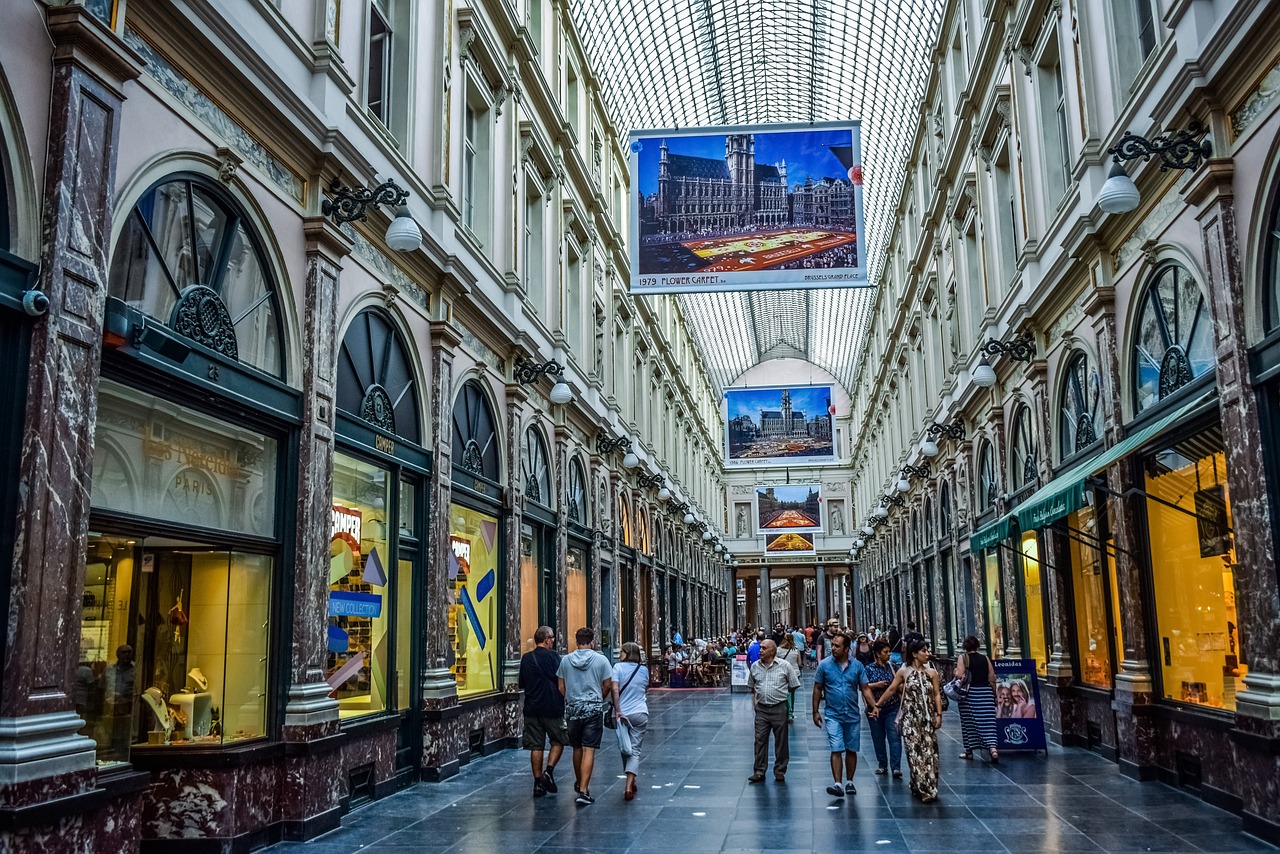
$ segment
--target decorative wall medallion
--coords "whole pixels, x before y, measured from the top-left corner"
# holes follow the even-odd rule
[[[174,309],[170,326],[176,332],[225,356],[238,361],[238,350],[234,327],[229,313],[217,293],[207,286],[195,284],[184,289]]]
[[[1162,399],[1191,382],[1194,377],[1192,367],[1186,353],[1180,345],[1173,345],[1165,352],[1159,371],[1159,398]]]
[[[360,415],[365,421],[391,433],[395,433],[394,406],[389,394],[381,385],[374,383],[367,388],[361,404]]]
[[[483,466],[482,459],[479,447],[475,440],[469,440],[466,445],[460,464],[463,469],[474,474],[483,474]]]

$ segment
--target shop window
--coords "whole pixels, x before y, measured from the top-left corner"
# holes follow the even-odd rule
[[[1025,649],[1027,656],[1035,659],[1038,673],[1042,676],[1046,675],[1048,653],[1045,623],[1045,603],[1042,585],[1044,570],[1040,557],[1040,547],[1037,531],[1026,531],[1021,534],[1019,557],[1022,565],[1024,602],[1027,632]]]
[[[983,440],[979,450],[979,470],[977,503],[980,514],[995,507],[999,492],[994,455],[994,447],[992,442]]]
[[[622,544],[630,547],[634,547],[632,536],[631,520],[630,511],[624,496],[619,496],[618,517],[618,537]]]
[[[566,573],[567,623],[565,633],[570,636],[579,628],[588,626],[587,568],[587,555],[584,549],[572,547],[567,550]]]
[[[1263,278],[1264,322],[1267,334],[1280,329],[1280,182],[1277,182],[1276,198],[1273,202],[1269,221],[1265,233],[1265,248]]]
[[[1092,507],[1085,507],[1067,516],[1067,529],[1071,534],[1068,545],[1071,566],[1078,675],[1083,684],[1106,689],[1112,689],[1115,670],[1114,651],[1123,651],[1123,645],[1119,633],[1117,592],[1114,559],[1105,559],[1102,551],[1093,544],[1099,535],[1096,515]],[[1108,626],[1115,623],[1114,648],[1108,636]]]
[[[554,502],[550,484],[550,468],[545,444],[536,429],[530,428],[525,432],[521,457],[521,473],[526,498],[544,506],[551,506]]]
[[[1144,411],[1213,369],[1215,357],[1212,338],[1211,320],[1201,288],[1184,267],[1171,263],[1160,267],[1149,279],[1140,302],[1141,306],[1133,357],[1135,396],[1138,412]]]
[[[990,656],[995,659],[1003,657],[1005,645],[1003,590],[998,547],[985,550],[983,561],[983,583],[985,599],[987,624],[987,645]]]
[[[336,396],[338,408],[416,445],[421,444],[419,397],[409,349],[389,318],[379,310],[367,309],[357,314],[344,335],[338,359]]]
[[[1157,634],[1164,697],[1170,700],[1235,711],[1237,694],[1248,671],[1248,638],[1242,635],[1236,609],[1235,554],[1222,434],[1218,426],[1161,450],[1143,461]]]
[[[500,557],[499,519],[495,516],[453,503],[450,507],[450,558],[448,566],[449,592],[447,627],[452,655],[450,666],[455,677],[459,698],[496,690],[498,669],[502,655],[497,636],[497,620],[500,582],[498,572]]]
[[[1101,438],[1100,404],[1101,400],[1101,379],[1099,373],[1090,365],[1087,355],[1082,352],[1076,352],[1069,358],[1059,404],[1059,456],[1063,461],[1091,446]]]
[[[521,653],[528,652],[534,648],[534,634],[539,626],[553,622],[551,614],[554,598],[547,595],[548,583],[552,574],[551,565],[552,544],[545,528],[539,525],[525,524],[521,526],[520,552],[521,600]]]
[[[1037,477],[1038,451],[1032,423],[1030,406],[1021,405],[1015,414],[1010,439],[1011,445],[1009,462],[1012,492],[1016,493],[1024,487],[1034,483]]]
[[[124,221],[122,233],[112,257],[108,293],[196,343],[276,377],[284,375],[284,361],[276,289],[260,242],[240,209],[220,190],[194,177],[167,179],[145,192]]]
[[[494,483],[500,482],[498,443],[494,418],[482,388],[475,380],[465,383],[455,403],[452,418],[452,463],[469,474],[478,475]]]

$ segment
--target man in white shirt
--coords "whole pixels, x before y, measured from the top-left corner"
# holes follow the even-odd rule
[[[768,742],[771,731],[774,739],[774,777],[776,782],[784,783],[789,760],[788,721],[787,702],[790,691],[800,685],[799,674],[791,664],[777,657],[777,646],[772,640],[766,639],[760,643],[760,659],[751,665],[748,685],[753,694],[753,705],[755,710],[754,771],[747,781],[751,783],[763,782],[768,763]]]

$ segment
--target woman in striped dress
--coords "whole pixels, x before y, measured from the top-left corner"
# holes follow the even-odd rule
[[[993,667],[989,658],[978,651],[979,642],[975,636],[969,636],[964,639],[965,654],[956,662],[955,678],[962,678],[967,671],[970,675],[970,683],[967,698],[959,701],[958,707],[961,720],[964,752],[959,755],[961,759],[972,760],[974,749],[989,749],[991,762],[998,763],[995,697],[996,680]]]

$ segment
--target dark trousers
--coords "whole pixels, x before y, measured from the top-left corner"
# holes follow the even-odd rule
[[[754,754],[754,770],[757,775],[764,775],[768,765],[768,748],[769,736],[772,731],[774,742],[774,777],[781,777],[785,775],[789,760],[789,732],[787,716],[787,701],[772,705],[757,705],[755,709]]]

